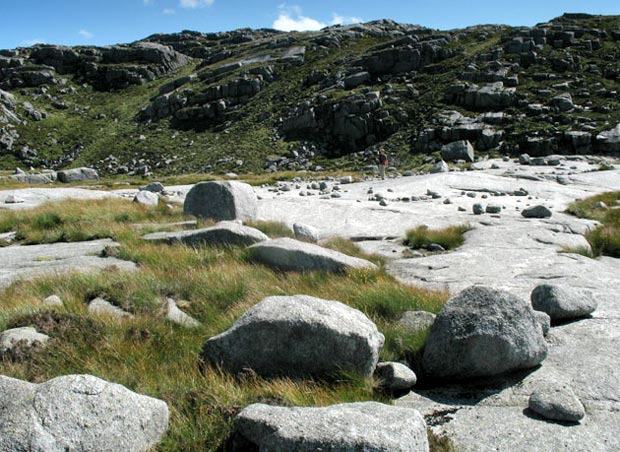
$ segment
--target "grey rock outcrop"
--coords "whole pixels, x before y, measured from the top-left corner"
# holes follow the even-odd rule
[[[84,181],[94,180],[98,180],[99,176],[96,170],[91,168],[83,168],[77,168],[66,170],[62,170],[57,172],[57,178],[60,182],[65,183]]]
[[[587,316],[596,310],[598,304],[590,291],[583,290],[566,286],[550,284],[543,284],[536,287],[531,294],[531,301],[534,309],[546,313],[552,321],[570,320]]]
[[[491,376],[537,366],[546,358],[547,348],[540,326],[529,304],[510,293],[481,286],[471,286],[449,300],[438,315],[432,327],[424,352],[422,364],[425,374],[430,377],[462,379]]]
[[[613,129],[606,131],[602,132],[596,136],[596,148],[604,152],[616,152],[620,151],[620,122]]]
[[[196,246],[205,245],[234,246],[249,246],[270,239],[265,234],[258,230],[232,221],[223,221],[211,227],[202,229],[171,232],[163,232],[148,234],[143,237],[143,239],[154,242],[173,243],[182,243]]]
[[[315,375],[328,376],[341,371],[351,371],[366,376],[371,376],[377,363],[379,353],[385,338],[364,314],[337,301],[325,300],[303,295],[290,296],[274,296],[266,298],[250,309],[226,331],[206,341],[201,355],[204,361],[236,374],[248,368],[263,376],[287,376],[302,377]]]
[[[308,407],[297,407],[291,408],[254,404],[247,407],[235,419],[235,431],[246,444],[247,449],[233,447],[233,452],[247,451],[251,447],[255,450],[281,452],[331,451],[336,452],[384,452],[388,451],[409,452],[427,452],[429,448],[425,422],[417,410],[392,406],[373,402],[356,403],[335,405],[320,408]]]
[[[534,391],[530,396],[528,405],[531,410],[547,419],[563,422],[578,422],[585,417],[585,410],[582,404],[570,387],[566,385],[560,385],[556,383],[549,383],[545,386]]]
[[[242,182],[232,181],[213,181],[211,182],[201,182],[195,185],[188,193],[184,202],[184,214],[213,219],[217,221],[236,220],[255,220],[257,215],[257,198],[251,186]]]
[[[35,384],[0,375],[0,451],[45,451],[49,452],[78,451],[148,451],[158,443],[168,428],[169,411],[165,402],[132,392],[121,385],[110,383],[90,375],[67,375],[52,379],[44,383]]]
[[[463,160],[467,162],[474,162],[474,149],[470,142],[466,140],[462,140],[460,141],[456,141],[442,146],[441,151],[441,156],[444,161],[452,161]]]
[[[391,391],[401,391],[411,389],[417,383],[417,377],[413,371],[405,365],[397,362],[379,362],[375,370],[375,376],[379,381],[381,388]]]
[[[552,98],[552,105],[556,108],[561,112],[565,112],[573,110],[575,106],[574,106],[573,102],[572,97],[569,93],[562,93]]]
[[[551,210],[546,207],[541,205],[531,207],[527,208],[522,211],[522,216],[526,218],[540,218],[538,219],[547,218],[551,218],[552,214]]]
[[[517,100],[515,92],[515,88],[505,88],[503,82],[494,82],[481,87],[468,83],[451,86],[446,93],[445,100],[450,103],[463,106],[471,110],[492,111],[503,110],[516,104]]]
[[[249,248],[252,256],[257,260],[269,266],[288,271],[315,271],[319,270],[337,272],[355,269],[377,269],[376,265],[364,259],[352,257],[336,251],[321,247],[317,245],[288,238],[279,238],[253,245]]]

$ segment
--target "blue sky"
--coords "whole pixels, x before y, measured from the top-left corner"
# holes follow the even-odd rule
[[[582,12],[620,15],[620,0],[522,0],[517,1],[495,0],[411,0],[407,1],[383,0],[376,1],[342,0],[337,2],[294,0],[285,3],[277,1],[205,0],[111,0],[103,1],[81,0],[0,0],[0,48],[11,48],[41,42],[69,45],[104,45],[135,41],[157,32],[175,32],[187,29],[208,32],[242,28],[315,29],[336,23],[350,23],[385,18],[442,29],[447,29],[486,23],[500,23],[512,25],[531,25],[548,20],[565,12]]]

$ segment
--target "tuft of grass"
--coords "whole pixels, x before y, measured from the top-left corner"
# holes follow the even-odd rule
[[[436,434],[428,427],[427,432],[429,444],[429,450],[433,452],[455,452],[456,450],[452,441],[448,437],[442,436]]]
[[[425,248],[432,244],[440,244],[444,249],[449,250],[457,248],[464,243],[464,233],[473,229],[468,225],[461,225],[451,226],[441,229],[434,230],[429,228],[424,224],[413,229],[407,230],[405,244],[415,249]]]
[[[591,245],[593,257],[597,257],[603,255],[620,258],[620,209],[614,208],[620,204],[620,192],[608,192],[571,203],[565,212],[574,215],[580,218],[586,218],[599,221],[601,225],[587,232],[585,237]],[[601,201],[610,207],[604,208],[596,207]]]
[[[592,258],[596,257],[593,252],[591,248],[585,247],[577,247],[573,248],[569,247],[564,247],[559,251],[562,253],[573,254],[577,254],[585,257]]]
[[[381,256],[374,254],[368,254],[362,251],[360,247],[357,244],[346,238],[338,236],[333,236],[322,242],[321,245],[327,248],[355,257],[368,260],[380,266],[384,264],[385,259]]]
[[[271,238],[288,237],[295,237],[293,232],[284,222],[270,221],[258,220],[256,221],[248,221],[244,222],[245,225],[259,230]]]

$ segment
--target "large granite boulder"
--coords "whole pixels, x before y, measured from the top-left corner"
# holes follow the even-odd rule
[[[587,316],[596,310],[598,304],[590,291],[583,290],[576,288],[551,284],[541,284],[534,289],[531,294],[531,301],[534,310],[544,312],[550,317],[551,321],[558,321],[575,319]]]
[[[288,271],[315,271],[320,270],[336,272],[345,271],[352,269],[376,269],[375,264],[363,259],[354,257],[313,244],[289,238],[280,238],[252,245],[249,249],[255,259],[269,266]]]
[[[424,452],[429,450],[425,421],[416,409],[397,407],[374,402],[363,402],[319,407],[282,407],[259,404],[250,405],[240,412],[235,421],[235,437],[232,452],[254,450],[280,452],[298,452],[321,451],[344,452]]]
[[[57,178],[60,182],[65,183],[84,181],[94,180],[98,180],[99,176],[96,170],[91,168],[83,168],[77,168],[66,170],[62,170],[57,172]]]
[[[377,329],[376,325],[361,312],[336,301],[325,300],[303,295],[291,296],[274,296],[266,298],[250,309],[234,323],[230,329],[206,341],[203,346],[202,359],[209,364],[219,366],[233,373],[238,373],[248,368],[263,376],[286,376],[301,377],[318,375],[327,376],[342,371],[351,371],[366,376],[372,375],[378,360],[379,353],[385,338]]]
[[[52,379],[44,383],[35,384],[0,375],[0,451],[44,451],[48,452],[81,451],[148,451],[157,444],[168,428],[169,411],[166,402],[134,393],[121,385],[110,383],[90,375],[67,375]]]
[[[154,242],[173,243],[183,243],[189,245],[213,245],[226,246],[230,245],[243,246],[249,246],[270,239],[265,234],[258,230],[232,221],[223,221],[211,227],[202,229],[170,232],[161,232],[148,234],[142,237],[143,239]]]
[[[464,379],[491,376],[513,371],[535,367],[547,357],[547,348],[541,328],[530,305],[523,300],[507,292],[481,286],[472,286],[451,298],[441,310],[431,328],[428,340],[425,347],[422,364],[425,374],[429,377],[452,379]]]
[[[198,217],[209,218],[217,221],[234,220],[255,220],[257,215],[257,198],[251,186],[242,182],[232,181],[211,181],[196,184],[188,193],[185,199],[184,206],[184,214]]]
[[[463,160],[467,162],[474,162],[474,149],[470,142],[466,140],[462,140],[460,141],[456,141],[442,146],[441,151],[441,156],[444,161],[454,161]]]

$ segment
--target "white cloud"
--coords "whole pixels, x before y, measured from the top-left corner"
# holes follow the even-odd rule
[[[162,11],[162,13],[165,15],[171,15],[175,14],[175,10],[173,9],[167,8]]]
[[[359,17],[347,16],[343,16],[336,13],[333,13],[332,22],[331,20],[331,25],[338,25],[336,24],[344,25],[355,24],[363,22],[363,19]]]
[[[143,4],[146,6],[153,4],[153,0],[143,0]]]
[[[273,22],[272,27],[275,29],[283,31],[299,31],[318,30],[325,27],[326,24],[315,19],[304,16],[302,14],[301,8],[298,6],[288,6],[282,3],[279,7],[280,11],[277,19]]]
[[[22,41],[21,44],[21,45],[26,46],[32,46],[38,44],[44,44],[48,41],[46,39],[42,38],[33,38],[35,39],[30,39]]]
[[[214,0],[180,0],[180,7],[185,8],[196,9],[194,8],[206,7],[211,6],[214,2]]]
[[[90,39],[93,38],[94,34],[88,31],[89,30],[81,29],[78,33],[80,36],[86,39]]]

